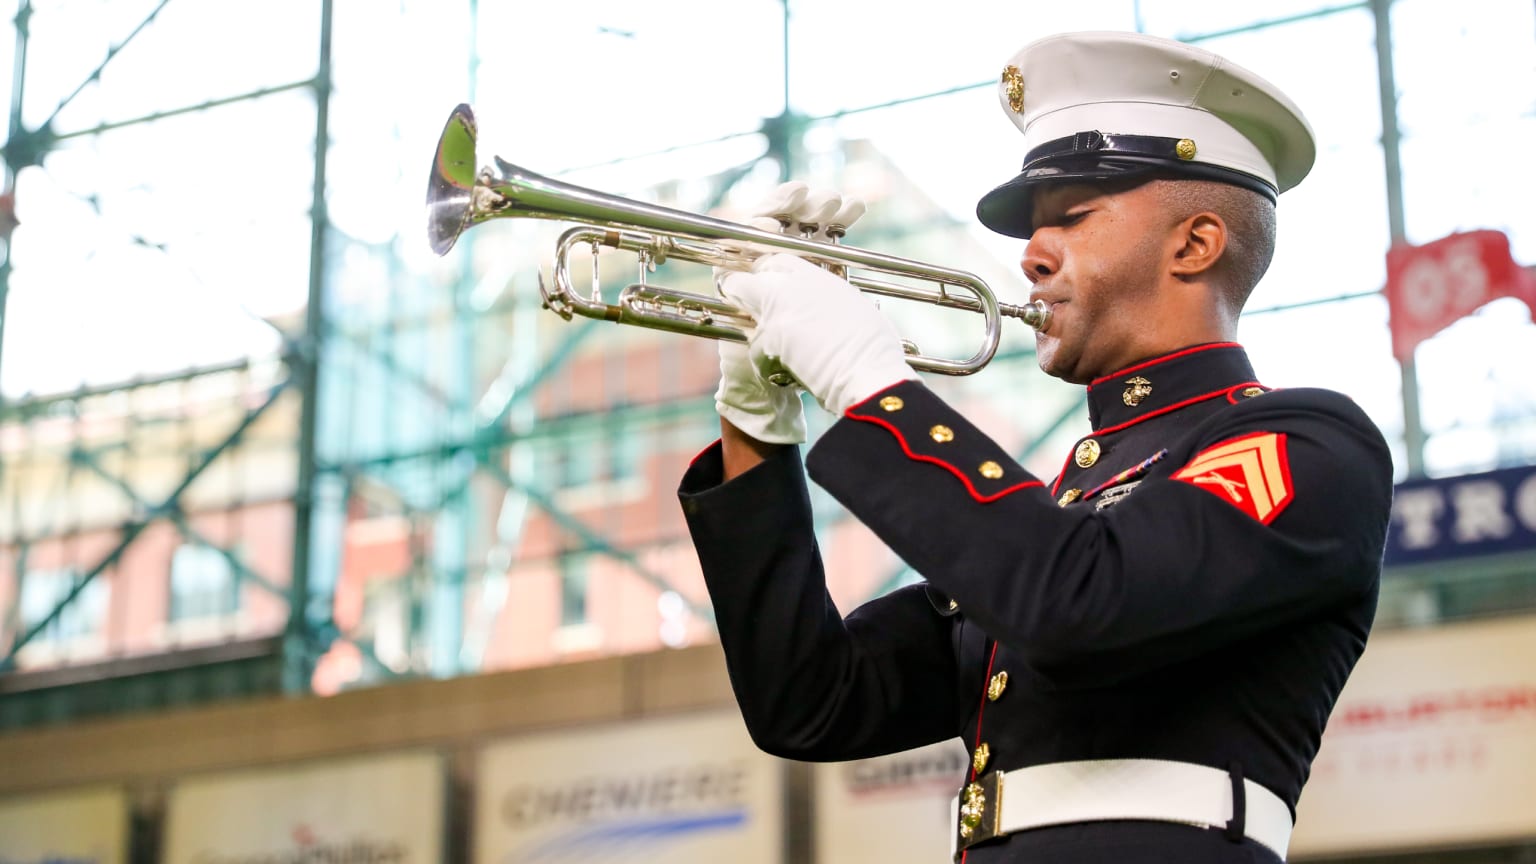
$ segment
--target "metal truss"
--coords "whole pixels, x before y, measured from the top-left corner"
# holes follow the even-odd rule
[[[4,658],[0,660],[0,673],[14,669],[16,656],[27,644],[56,621],[93,579],[119,561],[123,554],[150,525],[162,520],[168,520],[186,529],[180,505],[181,497],[197,478],[225,452],[240,442],[244,434],[278,399],[290,382],[285,381],[270,389],[261,403],[247,411],[239,423],[220,444],[200,456],[168,496],[157,503],[146,507],[144,514],[124,524],[118,542],[92,566],[78,576],[65,596],[61,598],[45,616],[12,640]],[[113,481],[130,499],[140,504],[147,503],[126,482],[105,469],[88,454],[76,450],[78,461]],[[19,545],[27,545],[39,538],[32,538]],[[267,584],[257,576],[258,584]],[[228,550],[220,550],[230,558]]]
[[[445,389],[380,347],[336,325],[325,305],[329,224],[325,199],[331,77],[332,0],[323,0],[316,76],[71,132],[54,130],[53,119],[100,76],[121,50],[150,25],[171,0],[162,0],[86,75],[37,130],[21,125],[31,0],[20,0],[16,16],[17,50],[5,158],[5,187],[11,189],[16,170],[41,164],[58,142],[296,90],[313,91],[316,111],[308,296],[303,331],[287,340],[284,359],[290,373],[215,446],[198,457],[169,495],[152,501],[88,450],[77,447],[71,463],[113,484],[141,514],[125,525],[115,548],[85,571],[46,617],[12,639],[0,671],[14,668],[16,654],[74,603],[89,582],[114,565],[150,524],[166,520],[190,540],[206,542],[190,525],[181,506],[182,493],[220,456],[241,445],[244,433],[289,388],[300,397],[291,581],[285,589],[262,578],[230,551],[212,543],[241,579],[289,598],[288,621],[283,634],[284,690],[307,692],[317,659],[335,639],[352,640],[367,657],[372,646],[338,630],[332,616],[340,548],[341,509],[358,482],[396,483],[396,470],[422,463],[450,466],[433,488],[432,500],[408,515],[438,514],[452,552],[431,561],[416,547],[413,569],[428,576],[436,609],[412,609],[412,627],[431,640],[430,672],[446,676],[476,669],[504,595],[484,597],[468,625],[462,620],[471,533],[476,523],[471,485],[478,478],[491,480],[504,491],[491,549],[503,555],[515,547],[530,508],[541,512],[578,542],[572,551],[606,556],[658,590],[672,590],[668,577],[647,567],[635,550],[621,547],[563,507],[532,465],[509,456],[525,445],[566,435],[595,423],[646,424],[712,416],[712,401],[701,398],[663,404],[619,406],[602,416],[533,417],[530,396],[568,365],[593,332],[594,322],[576,322],[542,357],[514,356],[482,393],[466,374]],[[472,418],[459,433],[422,445],[348,459],[328,442],[320,420],[329,407],[320,398],[333,346],[357,350],[388,372],[392,383],[412,389],[457,416]],[[660,154],[752,135],[765,137],[764,158],[775,159],[786,180],[796,172],[801,138],[809,127],[849,116],[996,86],[986,80],[814,117],[796,114],[790,101],[788,0],[784,0],[785,73],[783,111],[754,129],[664,149]],[[1392,237],[1402,238],[1401,178],[1398,165],[1388,0],[1364,0],[1224,31],[1179,37],[1194,42],[1367,8],[1376,15]],[[1018,457],[1027,460],[1083,409],[1080,398],[1058,406]],[[470,334],[466,275],[455,287],[453,327]],[[11,268],[8,242],[0,264],[0,350],[4,346],[5,302]],[[717,178],[717,201],[753,166],[750,162]],[[0,403],[0,421],[22,419],[29,406]],[[881,594],[910,577],[901,567],[874,590]],[[999,355],[998,364],[1028,362],[1033,352]],[[817,527],[825,533],[848,516],[839,511]],[[1416,413],[1410,421],[1410,459],[1416,452]],[[709,620],[709,608],[689,603],[691,613]],[[1410,393],[1411,367],[1405,369],[1405,393]],[[1313,303],[1352,299],[1366,294],[1352,294]],[[604,165],[656,154],[632,154]],[[467,338],[457,350],[473,351]]]
[[[48,614],[11,640],[0,666],[0,673],[14,668],[17,653],[53,623],[101,573],[114,565],[150,524],[163,520],[173,523],[186,538],[207,542],[187,522],[180,502],[187,489],[220,456],[240,444],[246,431],[292,386],[302,391],[302,431],[313,431],[316,343],[324,318],[320,303],[327,223],[324,206],[327,111],[331,86],[330,69],[331,0],[322,0],[320,59],[315,77],[150,113],[141,117],[62,132],[54,128],[54,121],[78,96],[99,79],[120,52],[149,27],[172,0],[162,0],[105,55],[37,128],[26,129],[22,119],[32,3],[21,0],[15,18],[17,39],[16,66],[8,122],[9,135],[3,151],[6,194],[13,188],[15,175],[20,169],[43,165],[49,153],[62,142],[186,114],[201,112],[294,90],[312,90],[316,97],[317,123],[309,314],[305,333],[287,341],[285,356],[291,376],[272,388],[215,447],[199,455],[169,495],[157,502],[148,502],[128,481],[110,471],[94,454],[77,446],[71,453],[71,464],[100,476],[123,493],[142,515],[122,525],[119,540],[108,553],[82,572]],[[299,609],[307,581],[304,567],[295,567],[291,588],[281,589],[245,566],[230,550],[210,542],[243,581],[289,597],[291,609]],[[294,504],[300,522],[307,517],[312,474],[301,443],[299,491]],[[290,615],[288,652],[309,656],[310,629],[298,615]],[[0,262],[0,353],[3,357],[5,313],[11,267],[9,241]],[[24,422],[39,400],[9,406],[0,393],[0,421],[17,420]],[[154,380],[164,383],[245,365],[237,363]],[[296,560],[302,561],[301,552],[306,533],[296,534]],[[81,390],[58,398],[77,399],[94,391]],[[22,550],[39,538],[23,538],[18,545]],[[148,382],[138,381],[119,389],[130,389]]]

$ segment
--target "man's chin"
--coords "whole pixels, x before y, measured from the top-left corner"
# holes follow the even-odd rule
[[[1057,339],[1036,333],[1037,364],[1044,373],[1068,383],[1077,384],[1086,384],[1092,380],[1092,376],[1083,374],[1073,361],[1059,351],[1060,344]]]
[[[1055,351],[1057,346],[1056,340],[1037,331],[1034,335],[1036,346],[1036,359],[1038,367],[1048,375],[1055,375],[1052,368],[1054,364]]]

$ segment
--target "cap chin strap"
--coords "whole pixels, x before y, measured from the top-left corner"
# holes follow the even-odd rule
[[[1272,202],[1277,201],[1278,193],[1274,186],[1259,178],[1233,169],[1193,160],[1196,146],[1191,140],[1169,137],[1107,133],[1091,130],[1045,142],[1030,150],[1024,160],[1020,175],[1013,183],[1021,185],[1032,180],[1083,179],[1107,179],[1119,176],[1132,176],[1161,170],[1174,179],[1205,179],[1237,185],[1263,195]]]
[[[1034,232],[1031,215],[1034,187],[1049,183],[1165,179],[1184,180],[1205,180],[1239,186],[1276,203],[1278,196],[1276,188],[1264,179],[1230,168],[1180,157],[1181,139],[1158,136],[1107,134],[1092,130],[1048,141],[1029,150],[1019,174],[987,193],[977,204],[977,216],[987,228],[1008,236],[1027,238]]]
[[[1106,134],[1093,129],[1045,142],[1029,151],[1025,158],[1022,170],[1027,171],[1035,164],[1043,160],[1064,155],[1101,154],[1110,152],[1153,157],[1161,159],[1186,161],[1194,156],[1194,144],[1188,140],[1156,136],[1113,134]],[[1178,148],[1182,140],[1190,155],[1181,157]]]

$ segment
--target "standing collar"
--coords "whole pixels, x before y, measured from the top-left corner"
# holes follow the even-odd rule
[[[1225,392],[1239,385],[1256,385],[1255,376],[1244,349],[1238,343],[1222,342],[1192,346],[1140,362],[1095,380],[1087,386],[1087,400],[1092,428],[1097,431],[1120,426],[1154,414],[1174,409],[1183,403]]]

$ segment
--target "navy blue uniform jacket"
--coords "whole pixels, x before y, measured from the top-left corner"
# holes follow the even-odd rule
[[[1221,343],[1184,349],[1097,380],[1087,390],[1092,431],[1068,454],[1061,475],[1047,486],[920,383],[903,382],[854,407],[822,436],[802,464],[794,447],[724,484],[718,443],[694,460],[679,493],[705,575],[737,700],[755,742],[768,753],[808,761],[859,759],[961,736],[972,749],[987,744],[987,770],[1084,759],[1156,758],[1239,770],[1295,807],[1331,708],[1365,644],[1373,620],[1392,488],[1391,457],[1378,429],[1350,399],[1331,391],[1260,386],[1240,345]],[[814,534],[805,470],[926,580],[867,602],[844,617],[829,599]],[[1018,860],[1046,828],[974,846],[967,862]],[[1103,843],[1103,832],[1071,842]]]

